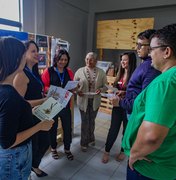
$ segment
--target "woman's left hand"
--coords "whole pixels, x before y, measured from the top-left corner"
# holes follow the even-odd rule
[[[101,92],[100,88],[99,90],[98,88],[96,91],[96,94],[100,94]]]
[[[111,98],[110,101],[112,103],[113,107],[119,107],[119,102],[120,98],[117,96],[115,96]]]

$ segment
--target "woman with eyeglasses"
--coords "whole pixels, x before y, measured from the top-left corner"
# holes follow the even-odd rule
[[[127,85],[130,78],[132,74],[136,67],[136,62],[137,62],[135,53],[133,52],[127,52],[123,54],[122,54],[120,58],[121,58],[120,66],[117,74],[116,79],[114,83],[114,87],[115,87],[118,89],[117,94],[120,98],[124,98],[126,90]],[[109,154],[112,147],[117,138],[122,122],[123,124],[123,135],[124,133],[126,128],[127,122],[127,117],[126,112],[123,108],[119,107],[113,107],[112,111],[111,122],[105,145],[105,151],[102,158],[102,162],[104,163],[108,163],[109,159]],[[125,157],[124,151],[122,147],[119,154],[117,154],[116,159],[118,161],[122,161]]]

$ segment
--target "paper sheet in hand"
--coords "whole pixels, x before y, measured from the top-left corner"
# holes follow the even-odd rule
[[[110,94],[105,93],[101,93],[101,96],[106,97],[109,99],[115,97],[115,94],[112,94],[108,93]]]
[[[73,94],[69,91],[67,91],[67,90],[60,87],[55,86],[51,85],[48,92],[47,97],[52,97],[56,100],[64,107],[66,107],[66,106],[68,103],[72,95]]]
[[[97,95],[97,93],[93,92],[86,92],[82,94],[86,95]]]
[[[77,86],[79,82],[80,81],[68,81],[64,89],[69,90],[75,89]]]
[[[115,93],[119,90],[118,89],[114,87],[107,85],[105,85],[108,89]]]
[[[52,97],[49,97],[44,103],[36,108],[33,112],[33,114],[41,120],[50,120],[64,108],[62,104],[61,104],[56,100]]]

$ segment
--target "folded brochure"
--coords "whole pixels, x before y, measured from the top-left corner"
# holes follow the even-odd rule
[[[56,100],[52,97],[49,97],[43,104],[34,109],[33,114],[41,120],[50,120],[58,114],[58,113],[65,107]]]

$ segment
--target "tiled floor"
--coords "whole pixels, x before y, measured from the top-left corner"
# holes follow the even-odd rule
[[[55,160],[51,157],[51,153],[46,153],[45,157],[42,160],[40,168],[50,175],[41,179],[46,180],[102,180],[125,180],[126,172],[126,168],[127,158],[122,162],[117,162],[115,159],[115,155],[119,152],[120,146],[121,136],[118,137],[111,151],[111,155],[110,160],[107,164],[103,164],[101,161],[104,149],[104,146],[106,138],[110,123],[110,115],[102,113],[98,113],[96,120],[95,137],[96,135],[96,145],[88,148],[88,152],[82,152],[80,148],[80,115],[78,110],[75,106],[74,120],[75,118],[74,127],[75,125],[74,131],[74,135],[73,137],[71,150],[74,155],[74,161],[68,161],[66,157],[63,153],[63,145],[58,147],[58,151],[60,151],[62,155],[59,160]],[[31,179],[34,180],[40,179],[42,178],[37,178],[35,174],[31,172]],[[121,134],[121,130],[120,132],[119,136]]]

